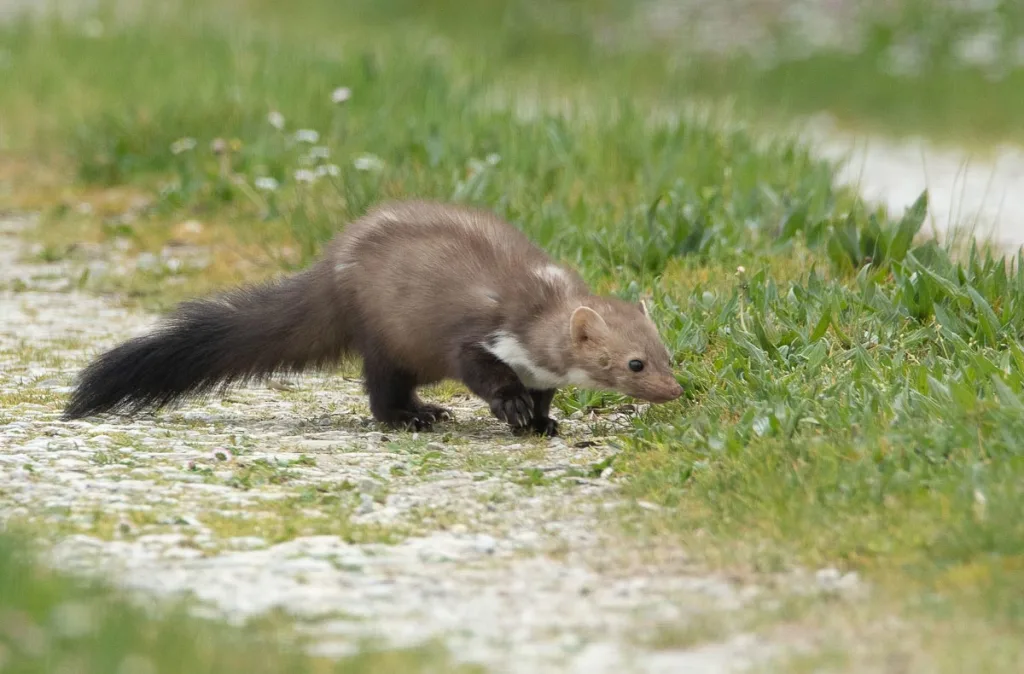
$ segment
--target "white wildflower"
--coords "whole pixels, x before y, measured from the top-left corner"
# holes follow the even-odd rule
[[[171,144],[170,151],[175,155],[181,154],[192,150],[197,146],[197,142],[194,138],[188,137],[183,137]]]
[[[332,92],[331,100],[335,104],[342,104],[348,101],[351,96],[351,90],[347,87],[339,87]]]
[[[279,130],[283,130],[285,126],[285,119],[281,112],[273,111],[268,114],[268,120],[269,124]]]
[[[294,177],[297,182],[314,183],[318,177],[316,172],[306,169],[299,169],[294,172]]]
[[[384,161],[375,155],[368,153],[364,153],[354,159],[353,164],[356,169],[362,171],[379,171],[384,169]]]
[[[961,62],[969,65],[982,67],[993,65],[1000,57],[1001,36],[995,31],[985,30],[968,37],[962,38],[957,44],[955,48],[957,56]]]
[[[259,189],[267,191],[274,191],[278,189],[279,185],[278,181],[271,177],[260,177],[255,179],[254,184]]]
[[[752,426],[755,433],[760,437],[762,437],[769,432],[771,426],[769,418],[765,416],[759,416],[754,419]]]
[[[321,160],[328,159],[330,155],[330,151],[328,147],[324,146],[313,146],[308,153],[309,158],[316,160]]]
[[[984,493],[981,490],[975,489],[973,494],[974,498],[973,510],[976,518],[981,521],[986,519],[987,509],[987,500]]]
[[[298,142],[303,142],[311,144],[316,144],[319,140],[319,134],[316,130],[310,129],[301,129],[295,132],[295,140]]]
[[[500,162],[501,158],[500,154],[494,153],[489,153],[485,159],[486,163],[492,166],[496,165]]]
[[[190,219],[179,224],[176,229],[180,229],[181,232],[194,235],[197,235],[202,233],[204,229],[203,225],[199,220]]]
[[[316,174],[320,177],[328,176],[333,177],[337,177],[341,175],[340,167],[334,164],[324,164],[316,168]]]

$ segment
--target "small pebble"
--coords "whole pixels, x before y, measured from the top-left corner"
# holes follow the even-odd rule
[[[364,493],[360,495],[360,503],[357,509],[357,514],[367,514],[373,511],[375,507],[375,503],[373,497],[368,494]]]

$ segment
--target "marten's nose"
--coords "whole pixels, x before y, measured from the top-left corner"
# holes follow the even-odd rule
[[[668,389],[667,399],[666,402],[679,398],[684,392],[683,387],[676,381],[672,380],[672,382]]]
[[[684,392],[683,388],[674,378],[668,377],[654,394],[650,398],[651,402],[658,403],[667,403],[680,397]]]

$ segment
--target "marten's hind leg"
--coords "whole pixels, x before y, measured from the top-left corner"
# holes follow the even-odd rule
[[[372,353],[363,355],[364,384],[368,395],[371,412],[376,420],[388,426],[407,430],[426,431],[431,430],[433,423],[443,418],[441,412],[447,412],[439,407],[423,404],[416,395],[415,390],[417,383],[414,374],[397,367],[381,354]]]

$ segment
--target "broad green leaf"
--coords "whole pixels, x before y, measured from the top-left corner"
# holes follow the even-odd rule
[[[945,308],[940,304],[935,304],[934,311],[935,318],[940,327],[943,336],[952,341],[960,349],[968,349],[969,347],[965,339],[967,332],[962,322],[953,315],[947,312]]]
[[[781,357],[777,348],[768,337],[758,315],[754,312],[752,316],[754,332],[762,348],[774,359],[781,360]]]
[[[973,411],[977,404],[977,396],[972,386],[963,381],[954,381],[949,383],[949,389],[952,395],[954,402],[962,409],[969,411]]]
[[[832,320],[831,312],[827,307],[810,336],[810,342],[813,343],[818,341],[825,335]]]
[[[914,271],[926,277],[932,282],[938,285],[951,299],[964,298],[965,294],[958,285],[940,275],[922,263],[912,253],[908,253],[905,259],[909,267]]]
[[[945,401],[952,402],[952,398],[950,390],[948,386],[935,378],[929,373],[926,378],[929,390],[930,390],[933,396],[943,398]]]
[[[827,252],[830,259],[838,270],[842,272],[847,272],[854,268],[854,263],[840,241],[835,235],[828,239],[827,246]]]
[[[977,311],[980,325],[989,339],[989,343],[993,345],[997,343],[997,332],[1000,326],[998,319],[987,301],[971,286],[967,286],[967,292],[971,299]]]
[[[1002,404],[1018,412],[1024,412],[1024,405],[1017,394],[1012,391],[998,375],[992,375],[992,382],[997,396]]]
[[[903,216],[898,226],[889,249],[890,258],[901,262],[909,250],[914,237],[918,233],[926,218],[928,205],[928,193],[926,189]]]

